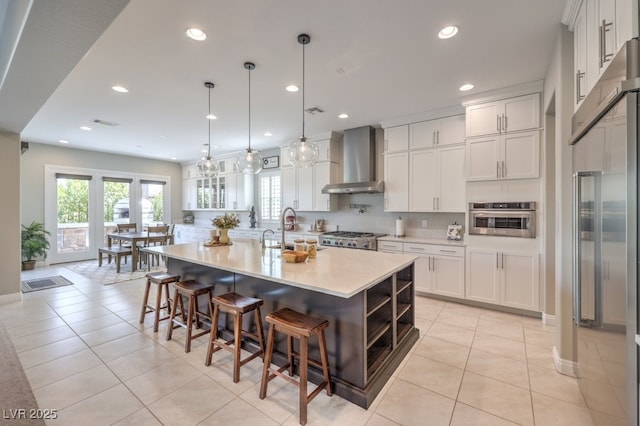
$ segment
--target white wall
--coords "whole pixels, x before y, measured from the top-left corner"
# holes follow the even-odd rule
[[[20,187],[18,183],[20,178],[20,138],[18,134],[5,132],[0,129],[0,182],[2,182],[2,203],[0,203],[0,215],[2,219],[0,227],[0,268],[2,272],[2,279],[0,279],[0,295],[15,294],[19,297],[20,287],[21,255],[20,230]]]
[[[555,112],[555,180],[555,261],[555,302],[556,336],[554,349],[557,353],[556,368],[563,373],[572,374],[572,363],[576,361],[575,332],[572,316],[573,311],[572,300],[572,180],[571,149],[567,144],[571,131],[571,119],[573,112],[573,35],[564,25],[560,25],[553,56],[545,78],[543,110],[549,112],[551,100],[555,99],[555,104],[552,108]]]

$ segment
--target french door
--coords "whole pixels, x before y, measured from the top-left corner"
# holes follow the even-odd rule
[[[50,247],[47,259],[48,264],[95,259],[98,248],[107,245],[106,234],[115,231],[117,223],[136,223],[140,232],[149,224],[168,223],[170,216],[170,178],[166,176],[143,176],[114,171],[94,170],[49,165],[45,167],[45,228],[51,232]]]

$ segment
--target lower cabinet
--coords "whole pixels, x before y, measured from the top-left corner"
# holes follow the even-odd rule
[[[539,281],[539,253],[502,251],[480,248],[468,248],[466,259],[466,299],[535,311],[539,311],[540,304]]]
[[[404,243],[404,253],[417,255],[416,265],[415,280],[416,291],[438,294],[452,297],[465,298],[465,276],[464,247],[458,247],[440,246],[428,244],[408,243]]]

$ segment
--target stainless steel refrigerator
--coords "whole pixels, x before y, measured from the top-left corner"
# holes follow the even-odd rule
[[[638,331],[638,285],[637,281],[638,253],[638,149],[640,66],[640,42],[631,39],[623,47],[573,117],[572,154],[574,197],[574,318],[577,328],[577,349],[580,387],[595,425],[638,425],[638,346],[635,341]]]

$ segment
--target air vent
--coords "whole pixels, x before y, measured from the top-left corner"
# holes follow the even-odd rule
[[[312,115],[313,115],[326,112],[322,108],[315,106],[316,107],[312,107],[305,109],[306,112]]]
[[[93,118],[92,123],[99,124],[104,126],[113,127],[118,126],[118,123],[112,122],[107,121],[99,119],[94,119]]]

